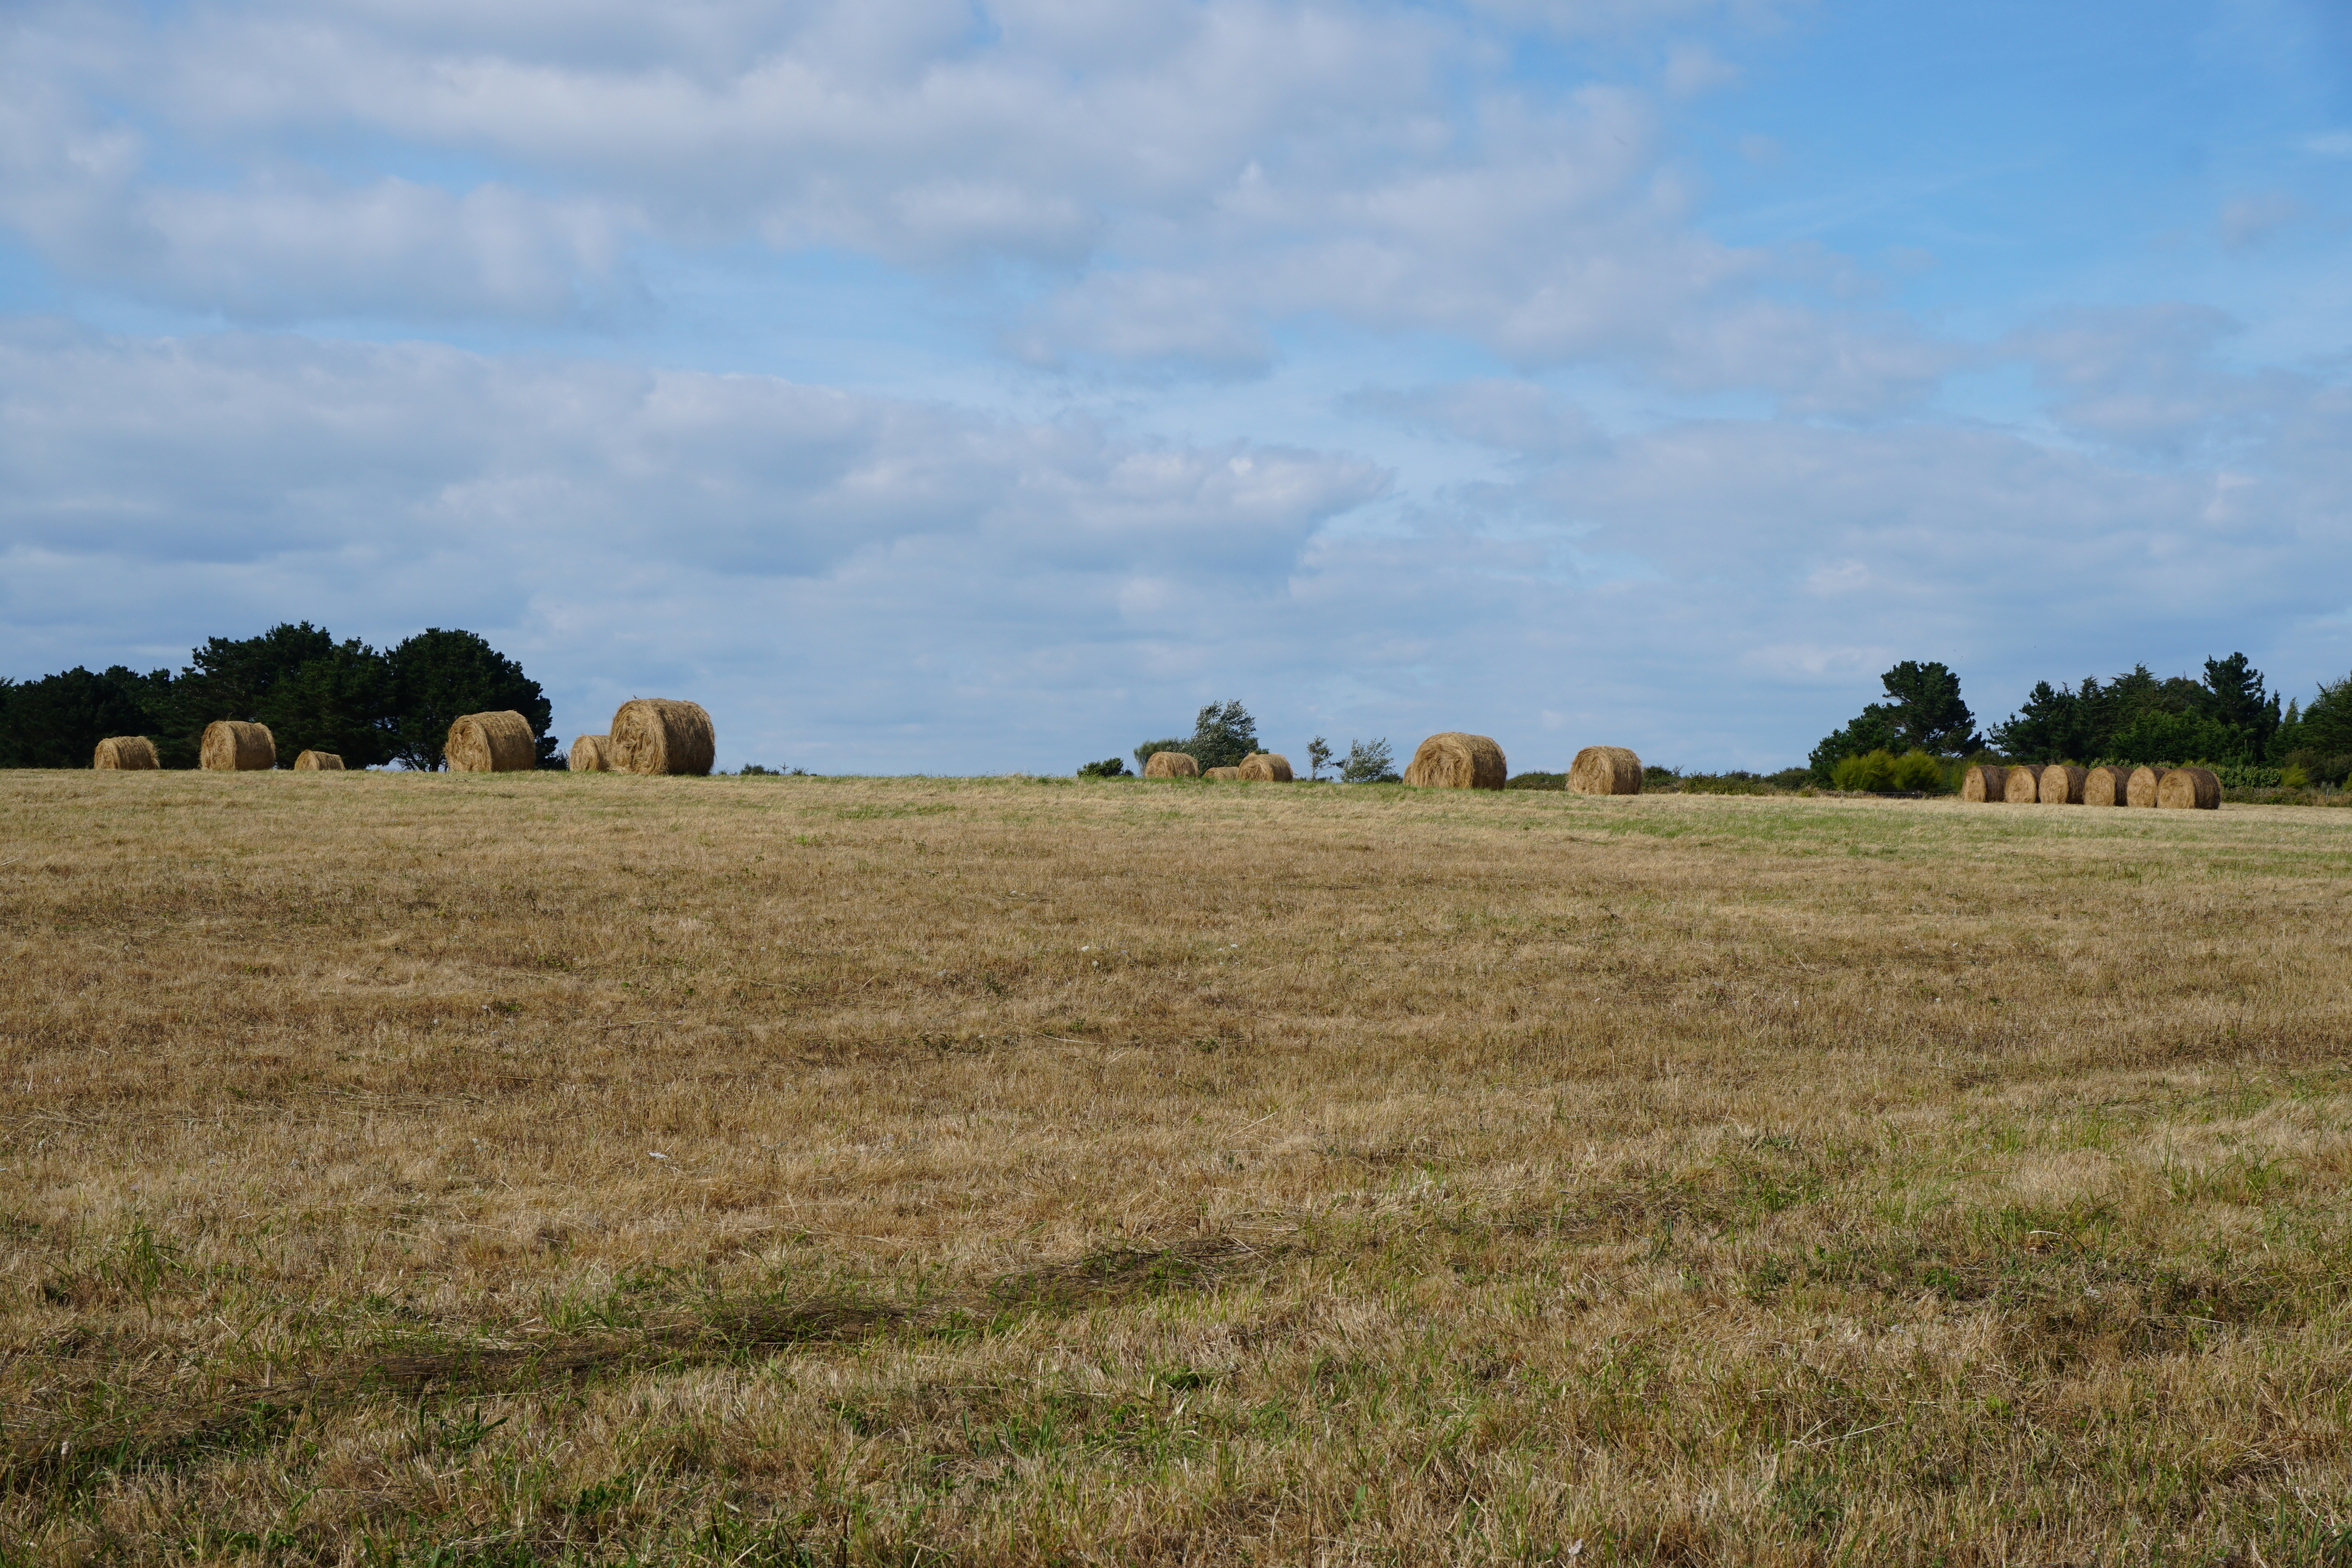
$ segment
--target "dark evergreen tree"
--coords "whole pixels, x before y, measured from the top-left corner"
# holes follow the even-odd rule
[[[118,664],[100,674],[79,667],[28,682],[0,681],[0,766],[22,768],[89,768],[97,743],[110,737],[141,734],[155,739],[164,732],[171,675],[163,670],[144,676]]]
[[[392,754],[409,767],[426,770],[441,768],[447,729],[456,719],[470,713],[510,709],[521,713],[538,737],[537,755],[540,767],[555,767],[556,741],[551,730],[551,706],[539,685],[525,674],[520,666],[472,632],[430,628],[389,652],[393,722]]]
[[[1848,725],[1823,739],[1809,757],[1810,770],[1818,782],[1828,784],[1838,760],[1882,749],[1899,755],[1916,748],[1937,755],[1963,755],[1979,745],[1971,713],[1961,699],[1959,676],[1941,663],[1905,661],[1882,674],[1882,686],[1890,702],[1870,704]]]
[[[1254,719],[1239,698],[1222,704],[1204,705],[1197,715],[1194,735],[1185,747],[1196,759],[1204,772],[1210,768],[1235,766],[1259,747]]]

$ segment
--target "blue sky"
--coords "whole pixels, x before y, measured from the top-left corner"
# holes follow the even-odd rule
[[[381,643],[431,624],[479,630],[547,685],[567,740],[632,695],[695,695],[718,721],[722,758],[839,771],[1059,771],[1183,727],[1201,703],[1240,695],[1275,747],[1461,727],[1496,735],[1520,769],[1606,741],[1683,767],[1785,766],[1860,707],[1895,659],[1948,661],[1984,721],[2006,715],[2032,683],[2246,651],[2291,695],[2352,665],[2352,11],[2326,0],[2149,0],[2140,4],[1486,0],[1444,5],[926,0],[99,5],[28,2],[0,14],[0,673],[181,663],[194,642],[303,618]]]

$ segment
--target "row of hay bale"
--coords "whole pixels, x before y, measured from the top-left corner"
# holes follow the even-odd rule
[[[2222,788],[2215,771],[2202,767],[2176,768],[2104,766],[2087,768],[2070,765],[1976,765],[1966,770],[1961,791],[1964,800],[1981,803],[2075,804],[2149,808],[2218,810]]]
[[[715,760],[715,733],[707,711],[696,703],[666,699],[631,699],[617,710],[607,735],[579,737],[572,748],[569,766],[578,771],[619,771],[644,774],[709,774]],[[530,771],[537,764],[537,738],[527,718],[514,709],[462,716],[450,725],[444,748],[445,762],[452,772]],[[221,719],[207,726],[199,743],[199,764],[203,769],[227,771],[268,770],[278,766],[275,737],[265,724]],[[95,769],[153,769],[161,766],[154,746],[144,737],[116,737],[99,742],[92,763]],[[340,755],[305,749],[292,765],[297,771],[345,771]]]
[[[1422,741],[1402,778],[1404,784],[1430,788],[1503,789],[1508,778],[1506,754],[1492,737],[1461,732],[1444,732]],[[1578,753],[1568,775],[1567,789],[1580,793],[1603,795],[1639,794],[1643,768],[1636,754],[1625,747],[1587,747]],[[1277,754],[1254,752],[1237,766],[1209,768],[1204,774],[1194,758],[1184,752],[1163,751],[1152,754],[1143,769],[1145,779],[1201,778],[1213,780],[1291,782],[1295,775],[1286,758]]]

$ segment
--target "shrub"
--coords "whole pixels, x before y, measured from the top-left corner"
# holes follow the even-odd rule
[[[1914,748],[1895,760],[1892,770],[1894,789],[1941,793],[1944,786],[1942,767],[1937,759],[1921,748]]]
[[[1898,787],[1894,783],[1896,759],[1889,750],[1879,748],[1841,758],[1832,768],[1831,782],[1833,788],[1847,791],[1879,792],[1891,790]]]
[[[1128,776],[1126,767],[1122,758],[1115,756],[1105,759],[1082,765],[1076,771],[1076,776],[1083,778],[1118,778]]]
[[[1526,790],[1565,790],[1565,773],[1535,771],[1512,775],[1504,785],[1507,789]]]
[[[2291,764],[2282,771],[2281,787],[2292,789],[2302,789],[2310,787],[2310,779],[2305,768],[2298,764]]]

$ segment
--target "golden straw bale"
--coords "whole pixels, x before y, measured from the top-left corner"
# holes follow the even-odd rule
[[[209,770],[264,770],[276,767],[275,739],[267,726],[244,721],[216,720],[206,726],[200,741],[200,767]]]
[[[2213,769],[2201,767],[2188,767],[2167,771],[2158,784],[2156,803],[2159,808],[2177,809],[2218,810],[2221,802],[2221,783]]]
[[[526,718],[517,711],[504,710],[467,715],[452,722],[445,746],[445,760],[450,771],[493,772],[530,770],[536,764],[536,739]]]
[[[1238,765],[1208,768],[1202,776],[1205,779],[1233,781],[1241,781],[1244,776],[1242,768]]]
[[[2084,791],[2088,769],[2070,765],[2052,765],[2043,768],[2040,776],[2038,800],[2042,804],[2084,804]]]
[[[2009,768],[1998,765],[1976,765],[1969,768],[1964,774],[1961,794],[1964,800],[1978,803],[2001,803],[2007,800]]]
[[[2039,798],[2039,776],[2042,769],[2040,765],[2011,766],[2004,785],[2004,800],[2009,803],[2035,803]]]
[[[1294,780],[1294,773],[1286,757],[1279,754],[1252,753],[1239,766],[1239,777],[1244,780],[1265,782],[1289,782]]]
[[[160,763],[155,747],[148,738],[139,736],[108,737],[99,743],[95,749],[92,766],[94,769],[147,770],[159,768]]]
[[[2148,766],[2142,766],[2134,769],[2129,778],[2126,793],[2128,805],[2137,808],[2153,808],[2158,805],[2158,787],[2168,769]]]
[[[1490,737],[1458,732],[1445,732],[1432,736],[1420,744],[1402,779],[1408,785],[1442,788],[1503,789],[1507,778],[1507,762],[1501,747]]]
[[[576,738],[569,753],[568,767],[571,771],[612,771],[609,755],[609,737],[604,735],[583,735]]]
[[[295,771],[339,771],[347,770],[341,755],[306,749],[299,753],[293,765]]]
[[[1201,775],[1197,760],[1188,753],[1174,751],[1154,752],[1147,762],[1144,773],[1145,778],[1196,778]]]
[[[709,775],[715,761],[715,731],[707,711],[692,701],[667,699],[633,699],[617,709],[611,724],[605,750],[608,770],[650,775]]]
[[[2127,767],[2102,766],[2088,769],[2082,789],[2082,803],[2095,806],[2121,807],[2128,804],[2128,784],[2133,769]]]
[[[1633,795],[1642,793],[1643,772],[1638,755],[1627,747],[1588,745],[1576,754],[1566,779],[1567,790],[1588,795]]]

